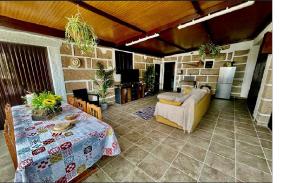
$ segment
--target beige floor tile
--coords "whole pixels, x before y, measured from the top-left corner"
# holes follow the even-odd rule
[[[168,137],[161,143],[167,145],[178,151],[180,151],[182,148],[184,144],[184,141],[182,141],[172,137]]]
[[[197,181],[176,168],[170,167],[167,171],[165,175],[162,177],[161,181],[164,182],[197,182]]]
[[[144,159],[138,166],[140,168],[153,178],[156,180],[160,179],[169,166],[169,164],[162,161],[150,154],[148,154]]]
[[[89,182],[112,182],[112,179],[105,173],[104,172],[102,169],[98,169],[98,171],[93,174],[84,181],[84,182],[88,183]]]
[[[160,144],[160,145],[156,147],[156,148],[151,151],[151,152],[153,155],[161,160],[166,161],[170,163],[173,161],[176,156],[178,152],[174,149],[168,146],[169,145]]]
[[[206,165],[205,164],[201,173],[199,181],[202,182],[234,182],[235,180],[234,178],[224,174],[221,172],[217,170]]]
[[[129,173],[125,178],[124,180],[123,178],[123,182],[154,182],[154,179],[153,179],[143,171],[140,168],[136,167],[135,166],[134,170]]]
[[[164,133],[169,134],[173,131],[175,130],[175,128],[164,124],[160,124],[162,125],[158,125],[156,129],[155,127],[156,130]]]
[[[120,156],[119,156],[113,160],[105,165],[102,169],[107,173],[109,177],[110,177],[115,181],[119,182],[123,180],[127,175],[133,171],[134,165],[129,162],[129,161]]]
[[[120,146],[121,152],[124,152],[125,151],[133,145],[134,144],[127,139],[123,137],[119,137],[118,140],[118,142]]]
[[[234,132],[234,125],[229,125],[222,123],[218,123],[216,127],[221,129],[229,131]]]
[[[148,153],[148,152],[145,151],[137,146],[134,145],[127,150],[127,151],[122,154],[123,157],[128,160],[133,164],[136,165],[144,159]]]
[[[143,138],[135,144],[146,151],[150,152],[153,148],[159,144],[159,142],[147,137],[145,137]]]
[[[234,161],[223,157],[214,153],[210,152],[208,152],[208,153],[205,160],[205,164],[209,165],[211,167],[220,171],[225,174],[230,176],[233,177],[235,176],[235,163]]]
[[[233,160],[235,159],[235,150],[232,148],[226,147],[228,146],[223,146],[223,145],[212,142],[210,148],[209,146],[209,151],[211,151],[218,154],[223,156],[227,158],[229,158]]]
[[[262,126],[258,126],[256,125],[255,127],[258,132],[268,133],[271,134],[271,131],[267,128]]]
[[[133,131],[134,132],[131,132],[123,136],[123,137],[128,139],[130,141],[134,143],[135,143],[142,139],[144,136],[138,133]]]
[[[265,140],[272,141],[272,135],[267,133],[259,132],[257,132],[257,133],[259,137],[260,138]]]
[[[249,166],[238,163],[237,164],[236,177],[240,180],[246,182],[272,182],[272,178],[271,174],[266,173],[250,167]]]
[[[119,126],[116,128],[114,130],[115,133],[121,136],[124,135],[128,134],[131,130],[132,129],[126,128],[128,127],[121,125],[123,126]]]
[[[236,153],[237,162],[239,162],[247,165],[257,169],[263,171],[267,173],[270,173],[269,170],[266,160],[262,158],[260,158],[256,156],[248,154],[248,153],[237,151]]]
[[[11,164],[7,164],[3,166],[0,167],[1,179],[2,182],[7,182],[13,179],[14,179],[15,175],[15,170],[12,163]],[[9,158],[8,156],[7,158]]]
[[[163,133],[156,130],[153,130],[149,135],[150,138],[159,142],[161,142],[167,138],[168,134]]]
[[[117,157],[115,156],[102,156],[101,159],[96,162],[96,165],[100,168],[101,168],[107,164],[107,163],[111,161],[115,158]]]
[[[174,161],[172,165],[176,168],[177,168],[184,172],[188,175],[195,179],[197,179],[199,175],[201,168],[203,165],[202,163],[191,158],[181,153],[179,153],[179,154]]]
[[[234,133],[220,128],[215,128],[214,134],[218,134],[217,135],[232,139],[234,139],[235,138]]]
[[[210,140],[204,138],[200,138],[200,137],[194,135],[190,135],[188,139],[187,138],[187,142],[193,145],[198,146],[202,148],[207,150],[209,146]]]
[[[212,133],[199,129],[196,129],[195,131],[191,133],[191,135],[198,136],[200,138],[202,138],[210,140],[212,135]]]
[[[194,158],[202,162],[204,162],[204,159],[207,151],[206,150],[201,148],[197,146],[191,145],[190,143],[186,143],[183,147],[181,151],[181,152]]]
[[[236,134],[236,140],[248,143],[254,145],[260,145],[259,140],[257,137],[250,136],[237,133]]]
[[[250,136],[257,137],[257,135],[255,131],[253,130],[249,130],[242,128],[238,128],[237,126],[236,130],[236,134],[237,133]]]
[[[258,156],[262,158],[264,158],[264,154],[262,150],[261,146],[257,146],[251,145],[250,144],[238,141],[237,141],[236,145],[237,151],[241,151],[246,152],[250,154]]]
[[[173,129],[175,130],[171,132],[170,136],[175,138],[179,140],[186,141],[191,135],[192,134],[184,133],[184,131],[179,129]]]
[[[233,148],[235,148],[235,143],[234,139],[228,138],[226,138],[222,136],[215,134],[214,133],[212,140],[214,142],[216,142],[223,145]]]
[[[262,147],[270,149],[272,149],[272,141],[271,141],[260,139],[262,146]]]
[[[264,152],[266,156],[267,160],[271,160],[272,162],[272,150],[265,148],[263,148]]]

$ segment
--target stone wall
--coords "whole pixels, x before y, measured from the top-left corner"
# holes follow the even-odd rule
[[[153,57],[145,55],[139,54],[134,53],[133,56],[133,69],[139,69],[140,76],[139,74],[140,80],[143,80],[144,73],[146,70],[148,66],[153,65],[156,63],[158,63],[162,60],[161,58]]]
[[[84,54],[74,45],[66,43],[63,43],[60,49],[61,59],[63,71],[64,79],[65,86],[67,95],[73,95],[72,91],[76,89],[87,88],[89,93],[97,93],[98,86],[92,81],[95,79],[95,73],[97,69],[97,64],[98,62],[102,63],[105,67],[105,69],[110,69],[115,68],[114,48],[99,47],[95,47],[93,51],[88,54]],[[143,75],[148,65],[154,64],[155,61],[160,61],[161,59],[159,58],[138,54],[133,53],[133,69],[140,69],[140,80],[143,80]],[[72,58],[76,58],[80,59],[81,64],[79,68],[70,68]],[[109,88],[109,94],[107,98],[108,102],[113,103],[114,101],[114,87]],[[116,83],[120,82],[120,76],[115,74],[115,81]]]
[[[246,44],[240,43],[244,46],[239,47],[239,43],[230,45],[224,45],[219,55],[214,58],[208,55],[206,57],[203,64],[199,64],[200,58],[197,51],[193,52],[176,55],[165,57],[164,61],[168,62],[172,61],[176,62],[176,87],[187,87],[183,81],[190,78],[197,81],[198,86],[202,84],[207,84],[211,86],[214,94],[216,90],[217,81],[219,74],[219,68],[223,66],[227,61],[233,61],[236,67],[236,71],[233,83],[231,95],[233,96],[240,97],[242,85],[248,57],[249,53],[252,43],[244,43]],[[213,64],[212,68],[205,68],[205,62],[213,60]]]
[[[259,93],[258,99],[256,104],[256,108],[254,114],[255,120],[257,121],[257,125],[267,126],[272,112],[272,65],[272,57],[270,54],[267,62],[264,74],[262,81],[261,87]]]

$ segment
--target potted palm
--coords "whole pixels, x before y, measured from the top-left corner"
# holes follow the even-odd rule
[[[108,106],[106,99],[106,98],[108,94],[108,89],[113,86],[114,81],[113,76],[114,69],[109,70],[105,70],[104,67],[104,65],[100,63],[97,63],[98,70],[97,68],[96,75],[95,84],[99,86],[98,91],[98,93],[100,97],[100,105],[102,110],[106,110]]]
[[[154,94],[155,80],[155,70],[153,65],[149,65],[151,66],[148,66],[144,74],[144,81],[146,85],[146,95],[152,95]]]

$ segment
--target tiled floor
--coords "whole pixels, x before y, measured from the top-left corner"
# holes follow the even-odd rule
[[[258,182],[272,182],[272,135],[268,129],[256,126],[252,123],[244,100],[239,100],[231,101],[214,99],[207,114],[196,131],[190,134],[186,134],[180,130],[158,123],[153,119],[147,121],[133,115],[134,112],[144,107],[155,105],[156,101],[156,97],[149,97],[121,105],[115,105],[110,107],[104,114],[104,121],[111,125],[114,129],[117,135],[122,151],[121,155],[117,157],[105,157],[97,163],[98,171],[86,180],[88,182],[132,181],[139,182],[147,182],[160,181],[173,182],[177,181],[186,182]],[[1,136],[1,143],[0,174],[5,176],[6,180],[12,180],[13,172],[11,161],[7,164],[8,153],[2,153],[4,140]],[[10,167],[9,171],[4,169],[6,166]]]

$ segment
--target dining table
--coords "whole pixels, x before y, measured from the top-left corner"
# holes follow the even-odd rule
[[[114,131],[110,125],[68,104],[62,104],[62,111],[50,120],[36,121],[32,121],[32,110],[29,106],[21,105],[12,107],[12,111],[14,127],[14,131],[16,143],[15,143],[17,155],[18,166],[15,175],[14,182],[69,182],[91,167],[104,156],[114,156],[119,155],[121,151]],[[66,122],[65,116],[75,115],[77,116],[75,125],[71,128],[65,131],[54,131],[53,128],[58,123]]]

